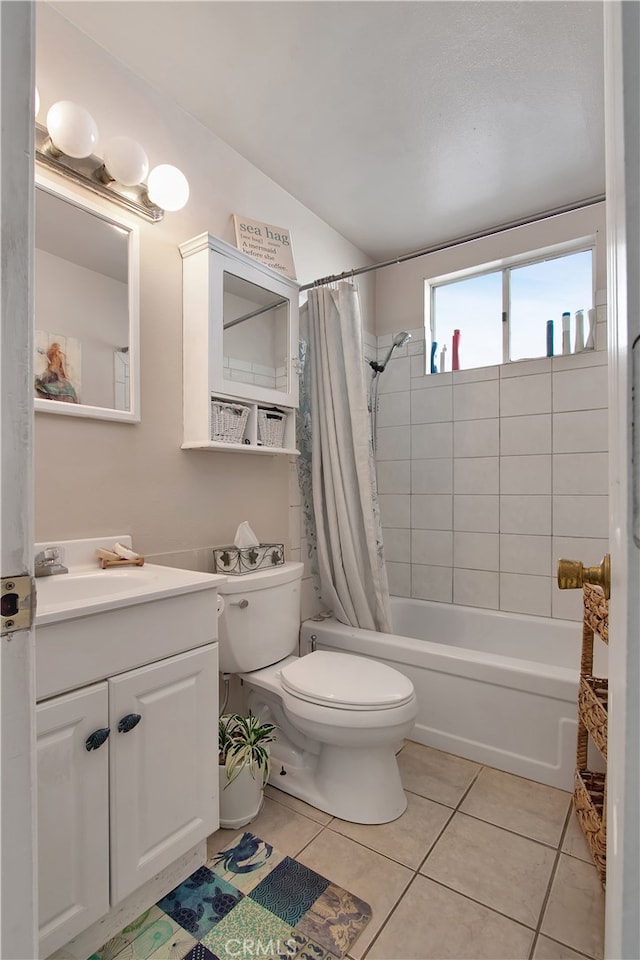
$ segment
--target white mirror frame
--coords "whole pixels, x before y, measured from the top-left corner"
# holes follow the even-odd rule
[[[125,410],[34,398],[34,408],[37,412],[133,423],[140,422],[140,317],[139,303],[140,229],[137,221],[118,208],[114,214],[113,205],[86,196],[82,190],[70,188],[61,180],[45,175],[36,167],[35,180],[36,189],[42,189],[128,232],[128,265],[129,369],[129,409]]]

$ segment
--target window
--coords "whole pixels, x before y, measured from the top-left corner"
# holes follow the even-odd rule
[[[460,330],[459,369],[466,369],[547,356],[548,320],[553,322],[552,355],[575,351],[576,337],[576,313],[582,309],[584,317],[584,339],[587,335],[588,313],[593,304],[593,248],[583,241],[581,248],[563,252],[531,254],[500,265],[489,264],[472,270],[426,281],[426,340],[433,347],[427,359],[427,372],[433,372],[430,361],[432,354],[436,371],[451,370],[454,331]],[[562,315],[568,312],[570,316],[569,350],[563,350]]]

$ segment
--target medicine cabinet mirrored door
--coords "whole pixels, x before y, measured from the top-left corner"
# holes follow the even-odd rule
[[[232,384],[235,392],[239,385],[246,384],[277,391],[288,396],[291,388],[290,378],[289,342],[290,299],[240,277],[224,269],[223,274],[223,347],[222,351],[223,367],[223,379]]]
[[[183,262],[183,327],[184,447],[206,447],[212,444],[211,399],[245,400],[264,409],[270,405],[289,414],[298,404],[298,284],[208,233],[180,245]],[[252,439],[251,429],[239,443],[255,448],[261,441]],[[295,445],[290,431],[285,431],[288,444]]]
[[[35,410],[66,415],[135,422],[139,421],[139,294],[138,290],[139,254],[138,227],[119,212],[112,216],[108,203],[94,202],[38,173],[36,179],[34,297],[35,316],[34,401]]]

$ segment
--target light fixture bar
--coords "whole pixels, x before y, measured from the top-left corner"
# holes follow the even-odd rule
[[[164,216],[164,210],[149,200],[145,186],[141,184],[133,186],[124,186],[113,180],[105,184],[100,178],[104,175],[104,163],[102,159],[94,155],[78,159],[59,153],[52,145],[46,127],[35,123],[35,149],[36,161],[47,168],[70,179],[74,182],[148,220],[155,222],[162,220]]]

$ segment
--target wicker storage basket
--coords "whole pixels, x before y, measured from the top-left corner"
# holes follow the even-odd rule
[[[584,603],[578,708],[576,768],[574,786],[574,809],[603,884],[606,884],[606,773],[590,770],[588,766],[589,740],[593,742],[606,762],[607,753],[608,679],[593,677],[594,637],[596,633],[606,644],[608,640],[608,603],[600,587],[584,584],[583,589]]]
[[[240,444],[243,440],[245,428],[250,408],[241,404],[211,399],[211,440],[216,441]]]
[[[578,699],[579,714],[582,722],[605,760],[607,759],[608,682],[607,678],[599,678],[588,676],[581,676],[580,681]]]
[[[583,585],[584,622],[608,645],[608,602],[605,598],[601,588],[588,584]]]
[[[574,806],[576,814],[603,884],[606,878],[606,774],[579,768],[575,773],[574,796]]]
[[[275,409],[264,409],[258,408],[258,439],[261,444],[265,446],[276,447],[282,447],[287,414]]]

